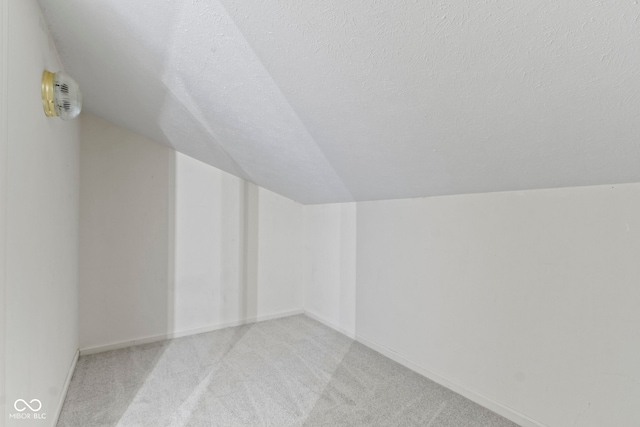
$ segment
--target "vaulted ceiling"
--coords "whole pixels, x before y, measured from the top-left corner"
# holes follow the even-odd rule
[[[66,69],[82,86],[85,108],[99,116],[264,187],[304,203],[340,202],[640,181],[640,6],[637,0],[463,0],[410,1],[406,0],[218,0],[39,0]]]

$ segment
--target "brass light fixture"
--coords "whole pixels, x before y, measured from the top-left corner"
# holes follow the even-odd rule
[[[78,85],[72,78],[65,74],[60,72],[54,73],[44,70],[42,77],[42,82],[41,89],[44,112],[47,117],[59,117],[64,120],[69,120],[77,117],[82,108],[82,95]]]

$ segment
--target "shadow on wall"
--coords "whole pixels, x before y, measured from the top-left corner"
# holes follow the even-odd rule
[[[187,157],[140,135],[112,125],[90,114],[84,114],[82,121],[81,176],[80,345],[82,349],[119,345],[178,333],[201,332],[211,327],[251,320],[259,316],[272,315],[303,308],[299,293],[302,259],[288,259],[301,253],[295,233],[302,235],[303,209],[298,204],[260,189],[247,181]],[[173,115],[187,114],[194,121],[191,130],[213,139],[197,103],[189,101],[187,88],[174,81],[171,86],[185,89],[179,98],[168,89],[166,79],[180,78],[163,75],[167,62],[176,62],[175,49],[168,49],[168,57],[149,46],[149,65],[154,68],[154,79],[142,81],[141,76],[133,75],[117,92],[125,91],[137,84],[145,85],[154,96],[149,100],[154,107],[152,120],[161,131],[157,138],[168,145],[193,135],[176,134],[168,124]],[[118,19],[120,36],[138,44],[146,40],[135,32],[145,30],[143,25],[136,30],[123,19]],[[258,247],[263,257],[270,258],[261,274],[265,280],[258,308]],[[121,53],[124,62],[145,59],[132,56],[135,50],[125,44]],[[116,18],[120,15],[115,5],[102,5],[102,13]],[[132,99],[130,104],[122,105],[122,98],[113,101],[127,110],[133,108],[142,100]],[[166,42],[170,44],[177,22],[169,22]],[[260,212],[263,194],[266,206],[267,220]],[[296,216],[297,227],[288,227],[287,220]],[[242,171],[231,168],[240,176],[247,176]],[[262,220],[268,225],[259,230]],[[92,95],[89,83],[87,98]],[[226,156],[216,151],[213,156]]]
[[[176,160],[176,175],[175,198],[175,216],[171,223],[175,225],[172,248],[174,265],[169,295],[174,299],[169,302],[174,313],[172,324],[168,325],[168,331],[186,331],[197,332],[203,328],[254,320],[260,315],[272,314],[258,311],[258,267],[260,196],[258,187],[188,157],[178,154]]]
[[[175,334],[199,332],[225,324],[254,320],[258,315],[258,282],[259,188],[140,136],[114,126],[87,113],[82,119],[81,216],[81,320],[81,347],[89,351],[134,344],[145,339],[159,339]],[[109,425],[147,424],[142,420],[135,421],[140,406],[164,407],[163,399],[176,398],[181,404],[171,416],[181,418],[191,403],[208,383],[209,371],[191,370],[195,366],[208,367],[229,352],[251,326],[222,333],[223,340],[210,343],[209,347],[198,346],[199,335],[82,357],[79,362],[59,425],[94,425],[99,421]],[[172,386],[186,379],[190,387],[177,390]],[[172,365],[178,359],[183,365]]]
[[[255,319],[258,315],[259,187],[182,155],[178,155],[172,150],[87,114],[82,121],[81,173],[80,292],[80,346],[84,349],[114,345],[178,333],[199,332],[215,326]]]
[[[127,4],[103,4],[103,13],[113,15],[119,24],[120,38],[145,47],[120,44],[123,50],[113,54],[123,59],[122,66],[142,62],[154,72],[136,75],[132,66],[132,79],[116,92],[130,93],[139,85],[147,88],[144,92],[153,95],[150,99],[131,99],[121,107],[151,113],[147,120],[153,122],[151,128],[159,130],[156,140],[172,146],[191,146],[179,143],[185,140],[217,142],[198,147],[198,156],[241,178],[230,182],[223,177],[216,176],[208,178],[223,181],[219,184],[210,181],[208,185],[220,190],[221,196],[215,201],[221,206],[212,206],[220,223],[214,231],[220,242],[211,242],[212,236],[202,231],[194,231],[188,227],[177,228],[194,219],[181,217],[182,211],[176,211],[177,199],[186,192],[178,194],[176,170],[178,159],[174,158],[169,167],[168,231],[169,235],[168,274],[165,321],[167,329],[158,333],[170,333],[180,330],[191,330],[208,325],[256,318],[258,314],[257,297],[259,193],[256,186],[247,182],[251,178],[224,149],[217,134],[207,123],[215,121],[210,112],[204,112],[191,92],[187,82],[178,74],[165,71],[180,69],[181,42],[182,20],[186,19],[184,6],[175,4],[176,12],[166,25],[165,40],[155,45],[148,44],[149,38],[142,34],[147,30],[138,22],[128,22]],[[236,266],[238,272],[197,271],[200,267],[177,253],[177,247],[181,250],[192,244],[196,248],[208,245],[209,255],[220,259],[200,260],[202,264],[207,263],[218,266],[220,270],[228,269],[227,265]],[[206,299],[210,309],[221,313],[217,318],[200,314]],[[187,135],[172,126],[172,122],[189,123]],[[201,210],[206,201],[198,200],[190,206],[193,211]],[[129,123],[131,129],[150,129],[145,123]],[[203,296],[197,301],[188,301],[188,292]],[[149,52],[148,57],[139,58],[140,51]],[[135,103],[144,102],[144,108],[135,108]],[[158,295],[153,305],[158,306],[162,297]],[[238,311],[228,308],[233,305],[238,305]],[[211,192],[211,188],[203,188],[203,193]],[[146,223],[139,232],[151,225]],[[195,258],[198,254],[188,254]]]

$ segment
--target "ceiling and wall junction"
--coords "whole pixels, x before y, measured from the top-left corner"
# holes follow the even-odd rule
[[[467,1],[310,1],[206,0],[194,1],[39,0],[66,68],[83,87],[86,108],[100,117],[172,147],[181,152],[302,203],[341,202],[632,182],[640,180],[640,126],[639,31],[640,4],[631,0],[583,0],[519,2],[507,0]]]

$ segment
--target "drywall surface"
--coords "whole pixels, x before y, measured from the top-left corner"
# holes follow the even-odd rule
[[[81,348],[90,350],[137,340],[202,331],[220,326],[302,310],[305,254],[302,250],[304,235],[304,207],[283,197],[91,115],[87,113],[82,122],[81,179],[80,329]]]
[[[81,139],[80,284],[80,343],[82,348],[164,333],[172,320],[171,291],[169,287],[170,261],[173,255],[169,248],[171,207],[170,196],[173,189],[173,173],[174,153],[171,149],[113,125],[90,114],[82,116]]]
[[[258,191],[258,220],[257,263],[258,267],[257,278],[257,305],[259,313],[279,312],[302,309],[304,305],[304,286],[306,259],[306,254],[304,250],[304,206],[298,203],[265,189],[257,187]]]
[[[6,199],[2,201],[6,208],[6,284],[4,305],[6,309],[6,367],[5,389],[6,411],[0,423],[9,426],[51,426],[55,422],[56,412],[61,402],[65,382],[78,348],[78,203],[79,121],[68,122],[45,117],[41,103],[40,82],[43,69],[57,71],[62,68],[35,0],[9,0],[7,32],[8,36],[8,77],[8,102],[11,107],[8,112],[8,157],[6,161]],[[19,398],[28,402],[39,399],[42,405],[39,410],[18,412],[13,405]],[[9,416],[17,414],[28,414],[30,418],[18,419]],[[37,410],[37,403],[31,402],[32,407]],[[36,414],[45,420],[35,420]]]
[[[86,106],[95,114],[302,203],[326,203],[640,181],[638,134],[640,44],[636,43],[640,4],[631,0],[454,1],[450,0],[418,1],[319,0],[293,1],[229,0],[162,2],[155,0],[39,0],[67,64],[87,91]]]
[[[174,315],[173,328],[178,331],[194,329],[239,320],[241,296],[240,292],[242,245],[241,196],[242,180],[185,155],[176,154],[175,255]]]
[[[640,426],[640,341],[640,309],[640,183],[627,185],[487,194],[359,203],[357,210],[357,334],[454,383],[549,426]]]
[[[356,310],[356,218],[357,206],[354,202],[343,204],[305,205],[306,248],[308,256],[307,276],[305,282],[305,311],[317,316],[330,323],[352,337],[356,331],[355,318]]]
[[[206,328],[218,325],[260,318],[303,309],[302,293],[304,252],[299,250],[303,241],[303,206],[240,179],[234,176],[185,155],[177,154],[176,162],[175,223],[175,280],[173,296],[174,320],[172,331],[178,332]]]

